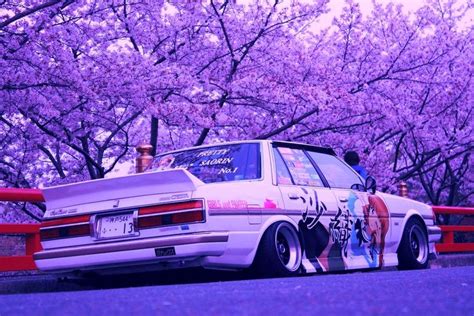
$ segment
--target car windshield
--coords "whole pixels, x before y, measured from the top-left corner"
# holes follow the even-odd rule
[[[150,170],[165,170],[170,169],[183,168],[187,170],[202,181],[206,183],[229,181],[258,179],[261,178],[260,148],[258,143],[250,143],[246,144],[239,144],[215,146],[203,148],[199,148],[159,155],[155,157]]]

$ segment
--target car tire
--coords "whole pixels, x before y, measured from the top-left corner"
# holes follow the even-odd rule
[[[400,270],[417,269],[424,269],[428,267],[429,255],[429,246],[427,233],[425,228],[421,221],[416,219],[410,219],[405,226],[400,244],[397,252],[399,264],[398,267]]]
[[[302,250],[298,234],[294,227],[289,222],[278,222],[273,224],[266,230],[261,239],[253,265],[253,269],[257,276],[266,277],[271,277],[292,276],[298,274],[301,266],[302,254]]]

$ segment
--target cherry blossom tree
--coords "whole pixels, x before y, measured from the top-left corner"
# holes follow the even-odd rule
[[[432,5],[421,8],[413,18],[405,16],[399,7],[391,5],[384,7],[376,6],[372,15],[364,22],[360,21],[356,6],[347,7],[346,18],[336,23],[342,26],[343,34],[351,34],[336,51],[342,52],[342,67],[351,76],[347,80],[352,86],[349,93],[359,98],[365,112],[380,112],[364,130],[364,144],[358,148],[368,154],[367,158],[381,178],[395,183],[399,180],[406,180],[415,188],[417,183],[422,184],[426,199],[436,204],[457,204],[472,200],[472,180],[467,169],[472,165],[471,153],[473,149],[472,120],[472,64],[465,63],[473,57],[472,41],[473,37],[472,29],[457,30],[459,22],[470,7],[451,3],[443,6],[434,1]],[[447,169],[444,180],[436,181],[436,170],[443,166]],[[390,169],[380,163],[380,158],[390,162]],[[421,197],[424,193],[414,190],[413,196]],[[453,183],[465,188],[462,194]],[[460,172],[453,172],[453,167]],[[452,185],[445,185],[447,180]]]
[[[400,180],[410,183],[411,197],[437,204],[472,204],[474,188],[472,176],[473,124],[473,30],[467,19],[474,9],[462,1],[429,1],[414,14],[406,13],[400,5],[375,3],[372,13],[363,15],[357,3],[350,1],[329,27],[321,27],[320,18],[329,12],[331,1],[321,0],[308,2],[272,0],[238,1],[141,1],[4,0],[0,12],[0,182],[2,186],[33,187],[105,177],[120,163],[134,158],[134,147],[141,142],[152,143],[158,151],[220,141],[244,139],[283,139],[333,147],[341,154],[348,150],[358,150],[371,174],[376,176],[381,190],[394,192]]]

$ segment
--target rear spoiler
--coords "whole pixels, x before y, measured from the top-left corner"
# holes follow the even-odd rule
[[[148,172],[113,178],[93,180],[78,183],[63,185],[42,189],[42,190],[48,210],[78,205],[109,200],[134,197],[156,194],[160,194],[195,191],[197,187],[205,184],[185,169],[173,169],[169,170]]]

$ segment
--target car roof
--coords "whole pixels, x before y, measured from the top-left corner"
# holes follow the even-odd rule
[[[285,141],[271,140],[244,140],[240,141],[235,141],[221,142],[203,145],[183,148],[165,152],[160,153],[155,156],[160,156],[164,154],[169,154],[188,150],[192,150],[202,148],[213,147],[218,146],[238,144],[251,143],[269,143],[277,147],[286,147],[296,149],[300,149],[313,151],[326,154],[332,155],[336,155],[333,149],[329,147],[321,147],[302,143]]]

